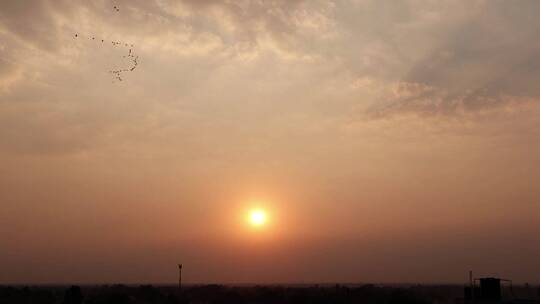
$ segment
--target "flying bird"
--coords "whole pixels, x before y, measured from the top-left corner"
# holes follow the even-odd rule
[[[135,56],[133,48],[134,48],[134,44],[130,44],[126,42],[122,41],[110,41],[112,46],[115,47],[119,46],[124,47],[128,50],[128,54],[121,57],[124,58],[130,58],[130,65],[127,67],[119,69],[108,71],[113,75],[115,79],[119,81],[123,81],[123,73],[127,72],[131,72],[135,70],[138,65],[139,56]],[[86,39],[90,40],[96,40],[96,36],[87,36]],[[81,36],[76,32],[74,38],[86,38],[83,36]],[[118,12],[120,11],[119,6],[115,5],[112,7]],[[102,44],[107,41],[104,39],[100,39]]]

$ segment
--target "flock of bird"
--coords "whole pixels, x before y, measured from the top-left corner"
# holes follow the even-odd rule
[[[128,49],[128,54],[122,57],[130,59],[131,65],[126,68],[117,69],[108,71],[115,77],[113,78],[118,81],[123,81],[123,73],[127,72],[131,72],[135,70],[138,65],[138,58],[140,57],[135,55],[133,49],[134,46],[135,45],[120,41],[109,41],[113,47],[124,47]],[[104,39],[98,39],[94,36],[90,37],[86,37],[79,35],[81,34],[76,33],[73,38],[82,38],[92,40],[100,40],[102,44],[109,43]],[[114,6],[114,11],[119,12],[120,10],[118,6]]]
[[[122,81],[122,73],[125,72],[132,72],[137,67],[138,63],[138,59],[139,57],[134,55],[132,50],[130,47],[128,55],[122,57],[125,58],[130,58],[130,59],[132,63],[131,67],[122,69],[112,70],[110,71],[115,77],[118,81]]]

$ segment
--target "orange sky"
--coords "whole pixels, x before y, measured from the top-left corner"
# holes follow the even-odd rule
[[[480,274],[508,277],[517,282],[540,282],[538,237],[540,206],[540,87],[537,1],[520,1],[520,5],[503,1],[354,0],[332,1],[194,1],[70,1],[0,1],[0,270],[0,283],[175,283],[177,262],[185,264],[185,282],[262,283],[327,282],[465,282],[469,268]],[[134,71],[124,73],[118,82],[108,71],[131,66],[125,49],[87,39],[94,36],[102,40],[131,42],[139,63]],[[246,212],[257,207],[268,211],[268,225],[255,230],[246,223]]]

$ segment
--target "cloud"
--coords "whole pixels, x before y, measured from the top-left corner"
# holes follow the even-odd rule
[[[484,115],[497,112],[514,113],[535,107],[540,109],[540,100],[536,97],[494,94],[486,90],[480,91],[467,90],[461,92],[434,86],[421,82],[407,82],[403,81],[391,82],[384,82],[368,78],[361,78],[354,81],[351,85],[354,90],[366,91],[372,94],[374,101],[367,109],[364,117],[378,118],[416,114],[418,118],[433,116],[448,117],[457,116],[463,118],[475,113]]]
[[[160,108],[160,115],[181,103],[187,114],[225,123],[235,130],[238,126],[227,121],[236,119],[244,113],[263,117],[261,109],[274,108],[289,114],[292,120],[302,116],[305,127],[317,125],[314,120],[324,117],[329,121],[357,119],[389,118],[412,114],[421,117],[461,116],[475,119],[471,113],[518,112],[523,108],[533,107],[538,99],[536,59],[538,45],[533,37],[540,26],[530,14],[538,4],[532,0],[510,9],[504,2],[474,1],[459,3],[451,1],[405,1],[398,4],[391,1],[132,1],[118,2],[120,12],[114,11],[108,2],[81,2],[36,0],[26,3],[3,3],[0,37],[4,43],[0,65],[1,102],[36,101],[35,115],[45,103],[62,112],[72,99],[72,113],[89,110],[83,105],[97,98],[111,102],[119,102],[106,90],[107,71],[123,64],[121,50],[97,47],[86,40],[73,40],[73,34],[94,35],[112,40],[125,40],[133,43],[142,63],[127,86],[138,111]],[[100,122],[100,130],[113,122],[107,119]],[[110,115],[104,110],[95,109],[94,115]],[[118,115],[128,120],[119,123],[128,124],[131,116]],[[215,109],[227,113],[219,117]],[[23,19],[31,20],[19,27]],[[150,93],[159,92],[159,99]]]
[[[22,237],[12,239],[30,260],[43,253],[24,246],[35,243],[35,236],[85,250],[94,245],[77,246],[79,240],[101,240],[103,230],[111,237],[110,250],[122,255],[130,251],[112,241],[120,239],[169,243],[198,232],[225,234],[229,223],[221,221],[236,203],[255,193],[267,193],[281,201],[291,219],[290,234],[299,236],[314,235],[356,236],[368,233],[376,238],[402,231],[410,237],[431,227],[466,233],[504,217],[505,228],[536,212],[539,193],[535,187],[540,173],[529,169],[539,162],[540,138],[539,116],[537,18],[538,2],[524,0],[514,4],[507,1],[369,0],[311,1],[263,0],[158,0],[76,1],[31,0],[0,2],[0,164],[5,173],[0,176],[0,198],[7,206],[0,223],[0,230]],[[127,50],[91,40],[93,35],[102,39],[133,43],[140,65],[121,82],[114,83],[109,71],[126,65]],[[80,228],[65,234],[65,227],[74,223]],[[314,274],[307,272],[292,279],[304,280]],[[523,230],[535,230],[533,218]],[[322,242],[321,247],[337,248],[330,242]],[[213,273],[200,276],[200,280],[211,280]],[[8,276],[19,270],[4,267]],[[210,263],[219,263],[219,258],[209,255]],[[208,212],[216,212],[215,221],[208,219]],[[155,229],[148,229],[150,213]],[[462,208],[469,210],[464,221]],[[118,275],[127,274],[118,266]]]
[[[539,81],[540,73],[536,66],[540,59],[539,55],[540,45],[535,41],[540,28],[540,23],[535,21],[534,12],[540,9],[540,4],[536,1],[523,1],[518,5],[512,5],[499,1],[489,1],[484,3],[482,9],[456,26],[445,34],[445,39],[437,45],[423,58],[416,63],[405,77],[404,81],[422,82],[430,85],[442,87],[452,91],[483,90],[491,95],[500,94],[523,95],[538,96],[540,92],[535,84]]]
[[[291,1],[168,1],[141,1],[119,2],[120,12],[115,11],[109,2],[59,1],[34,0],[24,2],[6,2],[2,4],[2,21],[0,22],[9,34],[24,42],[29,46],[52,52],[56,52],[63,47],[65,35],[77,33],[88,36],[98,36],[114,40],[123,39],[138,42],[139,46],[145,48],[156,48],[182,55],[236,56],[245,57],[247,52],[262,52],[266,50],[284,58],[304,60],[318,53],[312,46],[324,42],[328,42],[339,33],[332,15],[334,5],[323,1],[311,2],[297,0]],[[139,27],[142,22],[145,26]]]
[[[59,47],[57,30],[61,23],[57,15],[69,16],[75,7],[68,1],[62,1],[33,0],[31,1],[3,1],[0,4],[0,24],[8,31],[30,46],[40,48],[49,51],[55,51]]]
[[[524,1],[517,5],[510,5],[503,1],[470,1],[464,2],[442,1],[405,1],[395,6],[391,1],[353,1],[354,9],[340,1],[338,14],[342,29],[348,30],[348,47],[340,54],[346,68],[354,76],[351,85],[359,93],[368,93],[372,95],[370,99],[360,99],[366,112],[364,118],[376,113],[378,117],[416,113],[421,117],[429,115],[458,115],[478,111],[483,112],[511,107],[528,107],[540,98],[540,92],[537,85],[540,75],[536,67],[540,61],[539,48],[536,37],[540,27],[533,15],[540,3],[533,1]]]

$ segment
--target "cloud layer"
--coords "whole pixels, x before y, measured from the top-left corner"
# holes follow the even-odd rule
[[[343,0],[339,1],[240,0],[236,1],[103,0],[99,1],[28,0],[0,2],[0,169],[0,204],[0,248],[11,248],[0,254],[4,282],[84,280],[86,272],[94,281],[100,278],[87,266],[71,276],[68,269],[58,270],[54,278],[44,276],[61,265],[54,253],[79,248],[99,262],[101,256],[113,257],[115,273],[106,278],[130,281],[144,280],[139,272],[132,273],[121,259],[136,247],[146,253],[158,249],[169,260],[182,254],[181,244],[197,243],[209,265],[219,265],[219,256],[211,253],[226,249],[231,260],[245,266],[244,280],[281,280],[284,276],[274,269],[247,267],[266,258],[259,247],[234,220],[252,197],[272,201],[283,219],[272,243],[283,260],[309,255],[308,266],[320,261],[343,267],[336,259],[353,260],[363,239],[372,245],[367,257],[382,251],[380,260],[392,265],[392,237],[409,239],[411,244],[422,243],[428,230],[458,246],[456,235],[470,236],[470,252],[487,253],[486,247],[473,245],[487,233],[494,236],[488,243],[501,245],[507,237],[497,234],[511,226],[517,232],[535,230],[540,192],[536,186],[540,173],[533,169],[540,160],[539,82],[538,1]],[[298,282],[314,276],[346,281],[359,278],[352,272],[306,268],[289,279]],[[126,49],[113,46],[110,41],[129,42],[139,59],[137,69],[116,81],[110,71],[131,65]],[[530,281],[540,280],[529,273],[530,259],[525,264],[485,265]],[[456,280],[456,272],[440,266],[436,271],[418,270],[421,280]],[[43,261],[44,268],[32,277],[12,266],[28,259]],[[206,270],[195,279],[234,281],[234,273]],[[315,256],[294,243],[305,239],[313,249],[336,248],[329,255]],[[381,281],[408,279],[407,268],[375,278]],[[195,249],[185,253],[186,263],[202,265]],[[410,261],[426,261],[424,253],[408,247]],[[458,255],[461,265],[478,262],[473,253]],[[247,249],[261,254],[257,260],[245,259]],[[538,252],[539,247],[527,244],[522,251]],[[169,280],[166,275],[154,274],[153,280]]]

